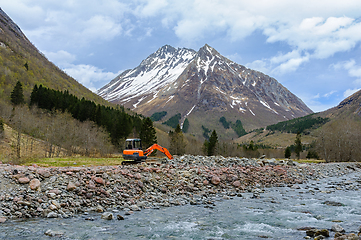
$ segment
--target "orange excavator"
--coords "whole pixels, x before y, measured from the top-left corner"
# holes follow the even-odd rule
[[[164,148],[157,144],[154,144],[144,151],[142,149],[141,139],[126,139],[126,143],[125,148],[123,151],[123,158],[126,160],[122,162],[122,165],[129,164],[134,164],[144,162],[147,158],[154,150],[158,150],[164,153],[168,158],[169,159],[173,159],[172,155],[169,152],[166,148]]]

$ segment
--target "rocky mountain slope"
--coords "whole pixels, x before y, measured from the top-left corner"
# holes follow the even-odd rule
[[[161,121],[168,119],[176,114],[181,114],[180,124],[187,118],[190,123],[189,132],[198,135],[202,125],[211,129],[217,129],[229,137],[236,137],[231,130],[223,129],[219,120],[222,116],[232,123],[239,119],[247,130],[266,126],[281,121],[313,113],[302,101],[274,79],[260,72],[252,70],[231,61],[223,56],[210,46],[206,45],[197,52],[191,49],[181,48],[177,49],[167,45],[162,47],[143,61],[135,68],[122,73],[98,91],[98,94],[107,100],[124,106],[144,115],[148,116],[165,110],[167,114]]]
[[[18,80],[22,82],[25,98],[27,101],[35,84],[41,84],[44,86],[58,90],[66,90],[80,98],[84,97],[97,103],[108,104],[108,103],[72,78],[65,73],[47,59],[29,40],[22,31],[20,27],[0,8],[0,100],[9,101],[10,94]]]
[[[361,116],[361,90],[358,91],[352,95],[346,98],[342,101],[336,106],[323,112],[319,113],[319,115],[329,117],[333,119],[348,117],[349,117],[360,120]]]

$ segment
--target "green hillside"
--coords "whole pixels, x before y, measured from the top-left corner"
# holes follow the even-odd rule
[[[30,94],[35,84],[61,91],[68,90],[70,94],[73,94],[82,99],[82,97],[100,104],[110,104],[76,81],[48,60],[26,37],[12,20],[2,11],[0,11],[0,100],[7,102],[9,102],[9,96],[17,81],[22,83],[24,92],[25,100],[29,101]]]

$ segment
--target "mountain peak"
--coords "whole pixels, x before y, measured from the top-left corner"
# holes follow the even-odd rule
[[[204,46],[199,49],[198,53],[203,54],[201,53],[208,55],[220,55],[215,49],[207,44],[204,45]]]
[[[191,49],[181,48],[174,48],[168,45],[163,46],[141,63],[141,65],[120,75],[98,91],[99,95],[109,101],[120,104],[146,116],[150,116],[154,113],[164,111],[168,113],[167,118],[180,113],[181,117],[180,124],[187,118],[191,125],[201,128],[202,124],[206,127],[213,128],[219,124],[219,118],[224,116],[233,122],[240,119],[247,130],[262,127],[282,121],[313,113],[303,102],[274,79],[268,76],[233,62],[223,56],[206,43],[198,52]],[[207,121],[200,123],[196,121],[200,121],[207,115]]]

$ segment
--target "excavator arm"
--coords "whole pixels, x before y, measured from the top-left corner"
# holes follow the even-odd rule
[[[168,149],[164,148],[157,144],[153,144],[153,145],[144,151],[144,155],[149,156],[154,150],[158,150],[165,154],[168,158],[169,159],[173,159],[172,155],[169,153]]]

